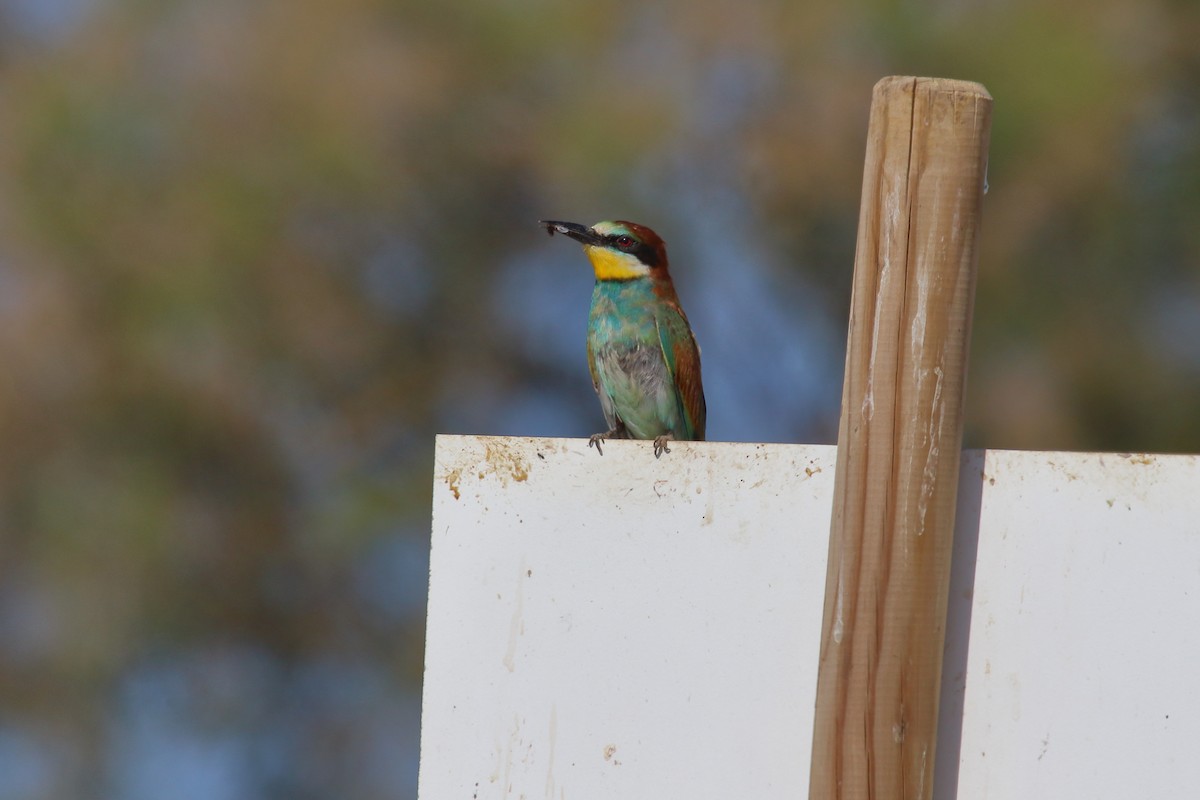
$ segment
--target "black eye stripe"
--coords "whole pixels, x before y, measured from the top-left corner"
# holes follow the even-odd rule
[[[617,250],[634,256],[645,265],[652,267],[657,266],[659,261],[657,253],[652,247],[626,234],[611,234],[606,237],[611,247]],[[626,237],[633,243],[623,246],[618,241]]]

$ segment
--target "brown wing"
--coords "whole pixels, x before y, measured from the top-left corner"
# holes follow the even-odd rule
[[[705,440],[706,416],[706,406],[703,392],[699,350],[682,309],[676,303],[663,303],[661,312],[656,315],[660,342],[681,404],[690,438],[699,441]]]
[[[674,342],[676,368],[674,374],[676,386],[696,442],[705,440],[706,418],[706,404],[703,391],[699,350],[693,338],[690,334],[687,340]]]

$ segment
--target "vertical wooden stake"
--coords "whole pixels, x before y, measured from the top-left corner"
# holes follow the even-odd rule
[[[867,143],[840,430],[814,730],[810,798],[879,798],[888,800],[930,798],[933,782],[937,716],[962,426],[962,408],[992,99],[984,87],[973,82],[890,76],[874,88]]]

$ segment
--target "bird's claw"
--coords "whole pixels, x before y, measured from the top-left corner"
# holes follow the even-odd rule
[[[670,453],[671,451],[667,443],[673,438],[670,434],[665,434],[657,437],[653,440],[653,444],[654,454],[656,458],[660,458],[663,453]]]
[[[602,442],[608,439],[617,439],[628,438],[628,433],[622,422],[618,422],[616,426],[606,432],[594,434],[589,437],[589,448],[594,446],[600,455],[603,456]]]
[[[607,434],[603,433],[599,433],[589,436],[589,448],[595,447],[600,455],[603,456],[602,443],[607,437]]]

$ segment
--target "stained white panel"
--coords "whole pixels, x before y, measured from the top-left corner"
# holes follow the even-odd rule
[[[960,491],[958,542],[968,542],[978,525],[978,549],[972,590],[968,565],[956,564],[955,602],[970,605],[970,630],[954,629],[957,652],[948,656],[943,679],[943,715],[939,725],[939,748],[960,751],[957,798],[1086,798],[1185,797],[1200,792],[1200,597],[1200,457],[988,451],[981,470],[977,455]],[[970,492],[981,498],[979,515],[972,519],[962,498]],[[953,761],[946,761],[941,785],[952,787]],[[960,654],[966,642],[965,695]],[[964,713],[954,717],[957,692]],[[961,724],[961,749],[953,741]]]
[[[442,437],[437,447],[420,786],[421,798],[547,798],[800,797],[806,793],[835,450],[829,447],[679,442],[657,461],[648,442],[608,442],[601,457],[581,440]]]

